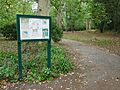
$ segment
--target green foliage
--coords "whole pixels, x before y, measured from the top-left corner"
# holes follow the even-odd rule
[[[91,15],[92,11],[91,8],[92,10],[91,3],[93,1],[89,0],[84,1],[80,0],[51,0],[51,3],[54,8],[53,7],[51,11],[53,16],[53,13],[56,13],[56,17],[55,15],[56,18],[53,19],[56,20],[57,24],[62,24],[62,29],[64,29],[68,31],[81,30],[85,29],[86,25],[85,24],[86,19],[90,19],[92,18]],[[53,9],[55,9],[55,12],[53,12]]]
[[[58,8],[62,6],[62,1],[60,0],[50,0],[51,4],[57,9],[60,9]]]
[[[10,80],[16,78],[17,62],[17,56],[15,54],[11,53],[4,52],[0,51],[0,81],[2,79],[6,79],[6,78]]]
[[[36,82],[48,80],[52,80],[52,79],[60,76],[60,74],[65,74],[69,72],[73,69],[73,65],[70,61],[66,54],[67,53],[63,50],[64,49],[58,46],[53,46],[51,51],[52,55],[51,58],[52,62],[52,66],[51,68],[47,68],[47,56],[46,51],[47,53],[47,48],[46,44],[41,44],[39,45],[38,46],[38,47],[34,49],[32,47],[32,50],[28,50],[28,52],[22,54],[23,56],[22,55],[23,72],[22,71],[23,75],[23,80],[32,82],[34,81]],[[17,67],[18,65],[17,60],[17,56],[13,53],[6,52],[0,51],[0,77],[1,81],[3,79],[7,79],[11,81],[11,82],[15,82],[17,80],[18,76],[18,72]],[[39,49],[40,51],[40,53],[39,53],[36,51],[34,51]]]
[[[81,29],[81,31],[86,29],[86,28],[85,24],[83,20],[76,20],[75,24],[75,28],[73,28],[77,31],[80,31]]]
[[[56,9],[55,9],[52,7],[50,14],[52,17],[52,40],[55,42],[59,42],[61,40],[63,32],[63,29],[62,31],[63,28],[60,28],[56,23],[56,18],[57,12],[56,14]]]
[[[32,3],[32,1],[26,0],[28,1],[24,0],[0,0],[0,11],[1,9],[0,14],[0,28],[6,27],[7,25],[11,25],[16,22],[16,14],[33,14],[32,11],[31,7]]]
[[[114,29],[115,31],[120,32],[120,24],[119,26],[120,21],[119,16],[120,18],[120,0],[114,1],[116,0],[111,0],[107,1],[103,0],[51,0],[51,3],[55,10],[56,15],[54,21],[55,19],[57,21],[57,25],[62,24],[62,29],[65,29],[69,31],[71,30],[72,31],[77,30],[81,30],[85,29],[86,26],[86,29],[89,24],[90,26],[89,21],[92,21],[91,27],[93,28],[97,28],[101,30],[102,33],[104,29],[106,30],[110,29],[110,30]]]
[[[39,53],[39,55],[37,55],[34,59],[27,61],[23,63],[24,71],[25,80],[32,81],[38,81],[51,80],[53,78],[58,77],[61,73],[64,74],[68,73],[71,69],[72,71],[73,65],[66,56],[65,50],[64,52],[63,49],[57,46],[52,47],[51,53],[52,53],[51,59],[52,61],[52,66],[49,70],[49,68],[47,68],[47,61],[46,48],[45,50],[46,46],[41,46],[44,48],[40,48],[40,52],[42,49],[42,53]]]
[[[56,47],[54,48],[52,48],[52,57],[53,67],[52,68],[54,71],[65,74],[69,72],[73,67],[73,65],[70,61],[69,63],[69,58],[66,57],[66,53],[65,52],[62,48]],[[56,55],[57,54],[59,55]],[[58,58],[59,58],[59,59],[58,60]],[[54,69],[55,69],[56,70],[54,70]]]
[[[52,25],[52,40],[57,43],[58,42],[61,40],[63,34],[63,30],[58,27],[57,25],[53,24]]]
[[[50,80],[51,77],[52,79],[52,72],[49,68],[45,67],[44,67],[41,72],[40,77],[39,75],[39,80],[42,81],[46,80]]]
[[[120,4],[120,0],[114,1],[116,0],[107,0],[109,1],[103,0],[93,0],[95,3],[102,4],[104,7],[106,11],[105,11],[107,14],[107,18],[109,19],[109,23],[105,22],[106,25],[108,29],[113,29],[118,32],[120,32],[120,28],[119,30],[120,26],[119,24],[120,22],[120,18],[119,20],[120,14],[120,6],[119,8]]]
[[[67,30],[72,30],[73,32],[76,28],[76,30],[81,29],[84,27],[80,27],[84,24],[81,25],[81,21],[83,24],[82,20],[83,22],[82,18],[84,17],[81,18],[81,11],[80,13],[81,9],[81,2],[78,0],[72,1],[74,0],[66,0],[66,7],[65,5],[66,9],[65,7],[66,13],[66,18],[67,26]],[[77,25],[76,23],[77,21]],[[79,17],[79,18],[78,19],[78,17]]]
[[[99,4],[97,3],[93,5],[92,16],[92,17],[95,22],[96,23],[100,24],[101,22],[106,20],[108,18],[106,16],[107,14],[105,10],[105,6],[104,8],[103,4]]]
[[[16,40],[17,38],[16,24],[14,23],[12,24],[6,25],[2,28],[0,29],[0,33],[5,37],[9,39]]]

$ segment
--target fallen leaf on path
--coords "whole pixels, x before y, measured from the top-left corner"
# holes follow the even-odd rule
[[[60,87],[63,88],[63,86]]]

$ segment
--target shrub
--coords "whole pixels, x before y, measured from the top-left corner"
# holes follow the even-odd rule
[[[57,25],[53,23],[52,26],[52,40],[57,43],[58,42],[61,40],[63,34],[63,30],[57,26]]]
[[[0,29],[0,33],[5,37],[12,40],[16,40],[17,38],[16,24],[17,23],[14,23],[6,25]]]

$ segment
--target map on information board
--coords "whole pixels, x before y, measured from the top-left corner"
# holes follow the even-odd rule
[[[49,24],[49,19],[45,19],[33,18],[20,18],[20,38],[21,40],[36,39],[49,39],[49,29],[50,31]]]

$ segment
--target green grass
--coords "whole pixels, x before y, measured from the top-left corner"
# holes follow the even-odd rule
[[[105,39],[101,39],[103,40],[93,40],[92,42],[97,44],[99,46],[104,46],[115,45],[119,44],[120,46],[120,42],[118,41],[109,40]]]
[[[60,76],[60,74],[66,74],[72,70],[74,65],[72,63],[67,55],[65,48],[60,47],[62,46],[56,45],[52,45],[51,52],[51,56],[52,66],[49,70],[49,68],[47,68],[47,47],[46,43],[38,44],[40,43],[30,43],[27,45],[27,49],[26,51],[22,50],[22,56],[23,72],[22,70],[23,76],[23,81],[33,82],[39,82],[47,80],[52,80],[52,79]],[[18,66],[16,45],[17,45],[15,41],[6,41],[2,41],[3,47],[5,43],[6,45],[5,45],[6,47],[1,48],[0,55],[0,80],[4,80],[12,82],[16,82],[18,78]],[[22,48],[25,48],[25,43],[23,43]],[[7,42],[9,43],[13,43],[8,45]],[[15,45],[14,47],[9,45]],[[9,47],[13,47],[12,49]]]

